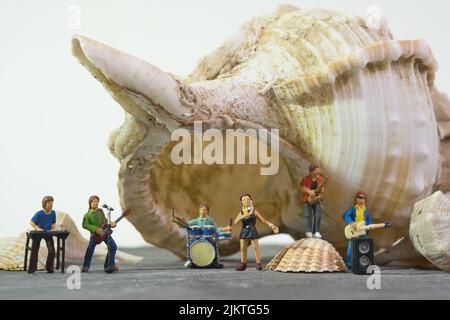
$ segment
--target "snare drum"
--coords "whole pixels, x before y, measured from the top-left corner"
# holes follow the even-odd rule
[[[188,233],[188,237],[191,238],[195,239],[203,237],[202,236],[202,228],[201,228],[198,226],[191,226],[187,228]]]
[[[212,238],[216,237],[216,231],[214,226],[211,225],[207,225],[202,228],[202,237],[205,238]]]
[[[190,259],[196,266],[201,267],[205,267],[210,265],[214,261],[216,253],[215,248],[208,240],[204,239],[200,239],[195,241],[190,245],[189,250]]]

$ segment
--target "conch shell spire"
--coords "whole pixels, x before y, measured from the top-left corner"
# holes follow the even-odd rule
[[[112,95],[124,108],[129,113],[141,118],[143,112],[139,108],[147,112],[160,122],[171,128],[178,127],[178,122],[186,121],[195,111],[195,97],[188,86],[179,78],[163,71],[156,67],[139,59],[98,42],[76,34],[72,39],[72,53],[93,75],[99,79]],[[124,101],[122,95],[126,95],[130,98]]]

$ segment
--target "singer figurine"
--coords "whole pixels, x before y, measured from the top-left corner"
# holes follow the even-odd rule
[[[250,241],[252,243],[256,262],[256,269],[261,272],[262,268],[258,238],[258,233],[256,229],[256,224],[257,220],[269,226],[274,234],[279,232],[279,228],[266,219],[254,208],[251,196],[248,194],[242,194],[240,197],[242,208],[238,214],[234,222],[236,224],[242,221],[242,229],[240,233],[240,240],[241,262],[235,271],[244,271],[247,267],[247,250]]]
[[[108,254],[105,260],[104,268],[105,272],[110,273],[114,271],[118,271],[119,269],[115,263],[115,257],[117,248],[116,244],[111,235],[107,234],[105,235],[105,230],[101,227],[105,227],[107,220],[102,209],[98,207],[99,201],[99,196],[93,195],[88,199],[89,207],[88,212],[84,215],[82,227],[92,233],[86,251],[83,265],[82,272],[88,272],[89,270],[96,245],[100,242],[95,240],[101,238],[101,241],[105,242],[108,247]],[[111,222],[111,227],[116,228],[116,222]],[[110,208],[105,205],[110,211]]]

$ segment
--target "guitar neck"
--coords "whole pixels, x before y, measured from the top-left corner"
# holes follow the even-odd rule
[[[120,223],[120,219],[121,220],[126,216],[123,214],[116,220],[115,221],[116,225],[119,221]]]
[[[366,226],[361,227],[360,230],[365,231],[367,231],[377,229],[385,228],[386,226],[385,222],[380,224],[373,224]]]

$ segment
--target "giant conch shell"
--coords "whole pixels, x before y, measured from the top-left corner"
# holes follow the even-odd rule
[[[378,28],[370,28],[364,19],[322,9],[301,10],[292,6],[282,6],[272,14],[253,18],[221,46],[203,58],[193,72],[183,80],[139,59],[82,36],[75,35],[72,40],[72,51],[78,61],[92,73],[125,110],[125,120],[121,127],[113,131],[109,140],[109,149],[121,164],[118,177],[118,186],[122,208],[132,208],[135,214],[128,218],[147,242],[170,250],[179,256],[185,256],[185,231],[170,222],[172,207],[179,216],[190,218],[196,215],[199,203],[206,202],[211,205],[211,214],[220,225],[225,225],[240,210],[239,194],[247,191],[254,197],[254,204],[265,217],[281,226],[281,232],[288,233],[297,239],[303,237],[305,229],[303,209],[299,199],[299,180],[307,173],[309,163],[318,163],[329,178],[322,207],[322,236],[341,251],[348,245],[343,233],[342,213],[353,204],[355,191],[362,190],[368,192],[368,202],[374,221],[390,220],[396,226],[390,230],[371,232],[378,252],[377,264],[400,260],[418,264],[426,262],[413,248],[407,235],[410,217],[414,203],[438,189],[445,191],[450,188],[450,172],[449,168],[450,104],[446,96],[438,92],[434,85],[437,63],[425,40],[395,40],[385,22]],[[279,145],[272,145],[272,140],[259,140],[270,145],[280,155],[278,171],[273,175],[262,175],[260,170],[266,164],[176,164],[171,161],[171,151],[178,141],[171,141],[171,134],[181,127],[193,132],[194,121],[202,121],[202,129],[241,129],[244,135],[251,129],[279,129]],[[238,228],[234,228],[234,239],[221,245],[222,256],[238,251]],[[261,236],[271,233],[267,226],[258,225]]]
[[[0,270],[20,271],[24,269],[24,262],[26,237],[26,233],[22,233],[17,237],[0,238]],[[88,241],[80,233],[75,223],[68,214],[56,210],[57,223],[57,230],[68,230],[70,233],[66,241],[66,252],[65,256],[67,260],[82,260],[86,251]],[[143,257],[135,256],[118,250],[116,256],[117,260],[122,263],[135,264],[143,260]],[[38,256],[38,270],[44,269],[48,252],[44,241],[42,240]],[[106,245],[102,244],[97,247],[94,253],[94,258],[102,258],[106,257],[107,251]]]

